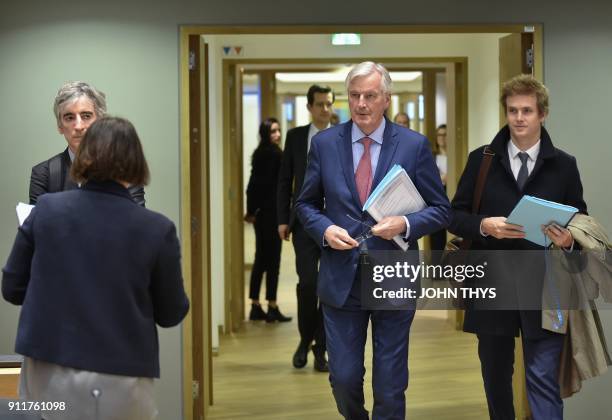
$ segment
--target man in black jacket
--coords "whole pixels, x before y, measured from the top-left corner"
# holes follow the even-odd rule
[[[32,168],[29,192],[30,204],[36,204],[39,196],[46,193],[63,191],[73,189],[78,186],[69,178],[69,171],[80,143],[88,127],[97,119],[103,117],[106,113],[106,102],[105,95],[94,87],[84,82],[77,81],[64,84],[59,90],[55,98],[53,107],[59,133],[63,135],[69,145],[63,152],[48,159],[38,164]],[[133,186],[128,189],[135,202],[142,206],[146,205],[143,186]]]
[[[494,152],[477,214],[471,213],[475,186],[483,156],[484,146],[470,153],[466,167],[460,180],[452,204],[454,212],[448,231],[472,241],[471,250],[542,250],[543,248],[526,240],[522,227],[506,223],[506,218],[524,194],[576,207],[582,214],[587,212],[579,171],[574,157],[554,147],[548,132],[542,125],[548,113],[548,91],[543,85],[530,75],[520,75],[503,84],[501,100],[508,122],[495,137],[490,145],[490,151]],[[466,310],[464,330],[478,335],[478,351],[481,363],[483,380],[491,419],[514,419],[512,380],[514,356],[514,341],[521,331],[525,364],[528,397],[533,419],[563,419],[563,407],[558,382],[558,367],[564,336],[542,329],[541,310]],[[543,229],[549,240],[560,248],[573,249],[572,234],[565,228],[552,224]],[[515,278],[525,272],[524,267],[516,267]]]
[[[335,97],[331,88],[312,84],[307,93],[307,107],[312,117],[312,123],[291,129],[287,133],[279,177],[278,194],[278,229],[280,237],[288,241],[292,232],[296,261],[296,268],[299,280],[296,289],[298,308],[298,327],[300,335],[300,342],[293,358],[293,366],[300,369],[307,364],[307,355],[313,342],[312,350],[315,358],[314,367],[317,371],[327,372],[328,368],[325,356],[326,346],[322,315],[316,292],[320,249],[304,230],[295,213],[294,204],[298,197],[303,183],[311,140],[314,135],[330,126],[332,107]]]

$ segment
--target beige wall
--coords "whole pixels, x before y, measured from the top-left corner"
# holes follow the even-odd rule
[[[0,33],[0,100],[1,104],[0,125],[3,131],[0,142],[0,160],[3,174],[0,178],[0,258],[3,266],[16,232],[15,204],[19,201],[27,202],[30,170],[33,165],[63,150],[67,146],[64,138],[58,134],[52,112],[52,104],[56,91],[64,81],[81,79],[91,82],[107,94],[109,112],[130,119],[134,124],[142,141],[151,172],[151,185],[146,188],[147,207],[165,214],[178,225],[179,217],[179,160],[177,39],[174,30],[166,32],[154,26],[137,24],[101,23],[78,24],[67,22],[44,24]],[[159,330],[161,349],[161,379],[155,387],[163,419],[174,419],[180,407],[181,371],[180,327]],[[0,353],[12,353],[19,309],[0,300]]]

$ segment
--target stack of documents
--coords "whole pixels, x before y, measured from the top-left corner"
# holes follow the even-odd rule
[[[363,211],[367,211],[377,222],[388,216],[402,216],[420,211],[426,207],[426,204],[410,178],[403,167],[399,165],[394,165],[372,193],[370,195],[363,207]],[[399,235],[394,238],[395,243],[404,251],[408,249],[408,243]]]
[[[562,227],[566,227],[569,222],[578,209],[574,207],[557,203],[528,195],[524,195],[509,215],[506,221],[509,223],[523,226],[526,234],[526,239],[541,246],[546,246],[546,239],[550,245],[550,240],[546,238],[544,233],[542,232],[541,225],[547,225],[551,223],[555,223]]]

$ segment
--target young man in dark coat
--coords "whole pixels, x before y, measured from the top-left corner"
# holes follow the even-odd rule
[[[475,186],[483,156],[484,146],[471,152],[452,204],[454,212],[448,231],[471,241],[473,250],[542,250],[542,247],[527,241],[522,227],[507,223],[506,218],[524,194],[576,207],[582,214],[587,212],[579,171],[574,157],[554,147],[549,134],[542,125],[548,113],[548,91],[544,85],[530,75],[520,75],[506,82],[502,88],[501,102],[506,114],[507,123],[494,138],[490,145],[493,156],[477,214],[471,212]],[[514,419],[512,384],[515,339],[521,331],[525,364],[528,398],[534,419],[563,419],[563,407],[558,384],[558,367],[564,336],[541,328],[541,310],[466,310],[464,330],[478,335],[478,348],[485,390],[491,419]],[[569,230],[551,223],[542,233],[549,237],[549,242],[566,249],[573,249],[573,239]]]

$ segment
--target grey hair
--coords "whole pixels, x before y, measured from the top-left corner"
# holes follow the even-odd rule
[[[72,81],[64,84],[58,91],[54,101],[53,111],[57,120],[58,126],[61,126],[61,113],[66,105],[84,96],[92,101],[97,119],[103,117],[106,113],[106,98],[105,94],[87,83],[79,81]]]
[[[353,67],[348,74],[345,81],[345,86],[348,91],[351,84],[357,77],[364,77],[376,72],[381,75],[381,89],[383,93],[390,95],[392,92],[392,81],[389,73],[385,67],[378,63],[367,61],[358,64]]]

